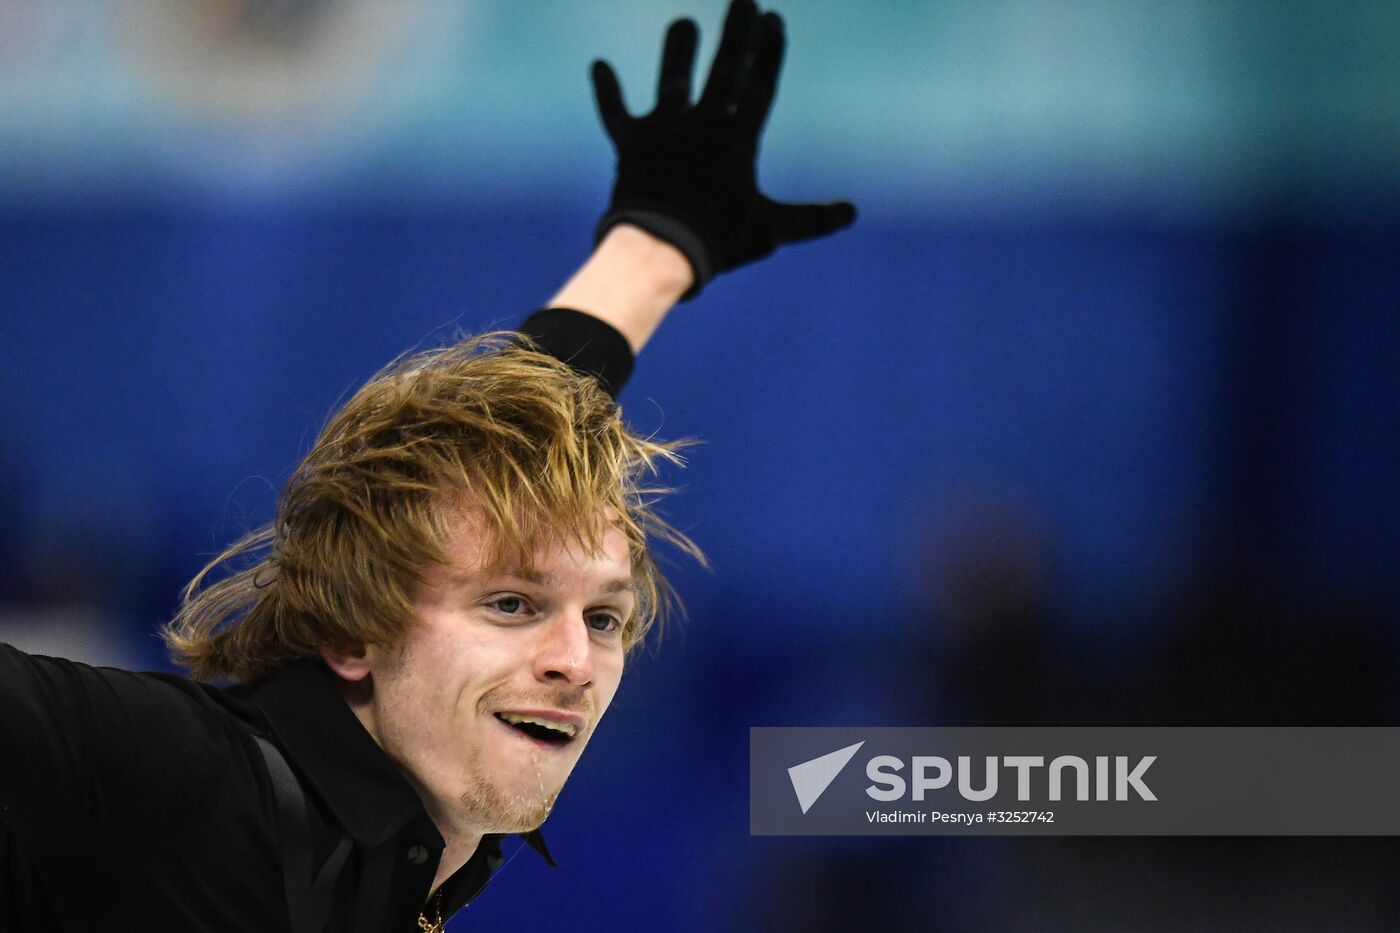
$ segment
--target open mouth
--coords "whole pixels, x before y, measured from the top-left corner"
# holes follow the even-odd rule
[[[575,728],[572,724],[553,722],[538,718],[498,712],[494,714],[496,718],[508,727],[530,738],[554,747],[562,747],[573,741],[576,734]]]

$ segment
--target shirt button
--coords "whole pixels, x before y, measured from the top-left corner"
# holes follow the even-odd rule
[[[500,868],[505,858],[499,853],[495,853],[488,856],[487,861],[488,868],[493,872]]]
[[[415,845],[407,850],[407,860],[414,865],[422,865],[427,862],[429,855],[428,849],[424,846],[420,845]]]

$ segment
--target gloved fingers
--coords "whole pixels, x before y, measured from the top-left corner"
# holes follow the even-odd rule
[[[720,43],[699,103],[702,108],[726,111],[734,104],[738,87],[743,77],[749,56],[757,13],[757,8],[753,0],[733,0],[727,14]]]
[[[591,76],[600,117],[610,137],[617,141],[630,117],[626,109],[617,77],[611,66],[604,60],[599,59],[592,63]]]
[[[672,111],[685,108],[690,102],[692,76],[698,39],[698,27],[692,19],[684,18],[674,21],[669,27],[665,37],[659,77],[655,112]]]
[[[771,202],[775,229],[779,242],[786,243],[811,239],[831,234],[852,224],[856,216],[855,206],[846,200],[822,204],[787,204]]]
[[[779,14],[769,11],[759,18],[753,60],[748,81],[739,101],[736,115],[741,122],[756,133],[766,120],[775,94],[784,53],[785,41],[783,22]]]

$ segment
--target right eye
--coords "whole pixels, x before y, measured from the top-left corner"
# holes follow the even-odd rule
[[[507,615],[518,615],[527,607],[523,599],[517,596],[503,596],[489,603],[490,606],[500,612]]]

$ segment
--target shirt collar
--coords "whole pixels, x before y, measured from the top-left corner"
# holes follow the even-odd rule
[[[372,848],[384,843],[420,813],[427,817],[416,791],[356,718],[336,687],[333,674],[317,659],[300,659],[286,663],[246,689],[247,699],[259,708],[289,757],[313,786],[347,831],[360,843]],[[538,829],[520,835],[552,867],[558,867]]]

